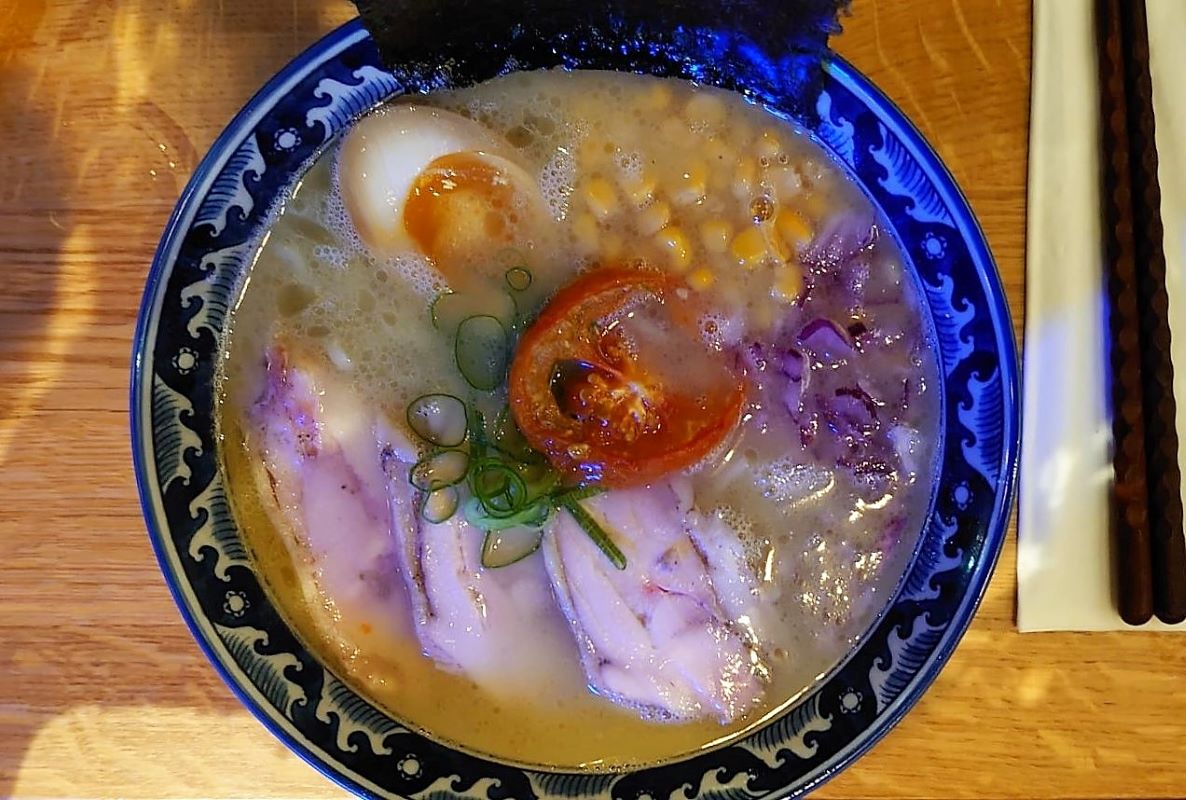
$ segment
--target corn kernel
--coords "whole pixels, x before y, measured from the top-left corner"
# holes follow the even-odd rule
[[[644,172],[623,174],[620,184],[626,195],[635,206],[641,207],[647,204],[654,196],[656,188],[656,181],[652,176]]]
[[[636,216],[636,225],[640,233],[647,235],[655,234],[667,225],[671,219],[671,210],[669,204],[661,199],[656,199],[651,203],[640,210]]]
[[[796,252],[779,236],[775,232],[771,230],[767,238],[767,243],[773,254],[775,263],[781,264],[790,261],[796,256]]]
[[[803,288],[802,274],[799,268],[791,263],[776,267],[774,281],[771,288],[771,295],[774,299],[784,303],[790,303],[797,299]]]
[[[678,226],[668,226],[659,231],[656,237],[659,244],[673,266],[680,271],[686,270],[691,261],[691,250],[686,236]]]
[[[707,91],[697,91],[688,102],[684,109],[684,114],[688,121],[694,125],[717,125],[725,119],[725,106],[719,97]]]
[[[591,213],[583,212],[573,218],[571,227],[576,245],[584,252],[591,253],[597,251],[599,235],[597,221]]]
[[[767,256],[767,250],[765,238],[761,230],[756,227],[747,227],[733,238],[731,245],[731,253],[740,265],[752,268],[758,265]]]
[[[794,166],[784,165],[776,168],[770,176],[771,183],[777,191],[781,199],[785,200],[799,194],[802,189],[802,176]]]
[[[690,205],[701,201],[704,197],[707,190],[708,168],[703,162],[695,162],[687,167],[677,178],[676,182],[678,187],[672,195],[675,202],[680,205]]]
[[[777,230],[783,241],[797,251],[807,246],[812,238],[812,230],[806,219],[797,211],[790,209],[783,209],[777,215],[775,222]]]
[[[584,187],[584,196],[587,206],[598,219],[604,221],[618,209],[618,200],[613,185],[603,177],[598,176],[589,180]]]
[[[712,254],[720,254],[725,252],[728,246],[732,231],[730,226],[723,221],[714,219],[702,223],[699,230],[701,241],[706,251]]]
[[[755,144],[756,150],[759,157],[764,157],[772,161],[775,160],[783,148],[776,132],[772,129],[767,128],[762,131]]]
[[[758,170],[756,161],[752,158],[742,157],[735,166],[733,172],[733,192],[739,199],[748,199],[757,185]]]
[[[699,267],[691,272],[688,277],[688,282],[691,287],[698,291],[704,291],[711,287],[715,281],[715,275],[712,270],[706,267]]]

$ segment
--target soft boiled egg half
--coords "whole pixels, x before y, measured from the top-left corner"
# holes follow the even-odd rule
[[[478,123],[454,113],[425,106],[395,105],[364,119],[353,128],[341,145],[338,166],[339,187],[347,210],[363,242],[377,254],[416,252],[428,257],[451,283],[500,247],[523,245],[538,227],[552,219],[536,179],[514,160],[514,149]]]

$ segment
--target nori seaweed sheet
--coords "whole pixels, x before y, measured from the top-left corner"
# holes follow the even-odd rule
[[[554,67],[610,69],[681,77],[739,91],[790,113],[804,114],[823,60],[828,54],[828,38],[840,30],[838,18],[850,0],[656,0],[586,3],[558,0],[354,0],[387,65],[410,93],[468,85],[515,70]]]

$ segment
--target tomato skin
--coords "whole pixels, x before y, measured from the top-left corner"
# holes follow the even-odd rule
[[[736,428],[745,400],[744,381],[720,354],[705,349],[697,333],[694,295],[680,279],[670,274],[621,268],[602,268],[579,277],[554,296],[520,340],[509,373],[509,407],[529,444],[546,455],[554,467],[580,483],[619,487],[645,484],[703,460]],[[650,302],[672,321],[667,331],[677,340],[670,343],[684,353],[703,347],[703,364],[715,378],[710,391],[691,394],[682,390],[679,375],[662,378],[656,357],[649,366],[613,335],[615,325],[603,328],[599,323],[623,311],[623,305]]]

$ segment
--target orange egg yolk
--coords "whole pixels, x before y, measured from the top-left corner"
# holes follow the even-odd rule
[[[408,195],[404,209],[404,227],[421,251],[450,279],[457,277],[458,270],[511,241],[520,216],[522,203],[511,176],[479,153],[459,152],[437,158],[417,177]]]

